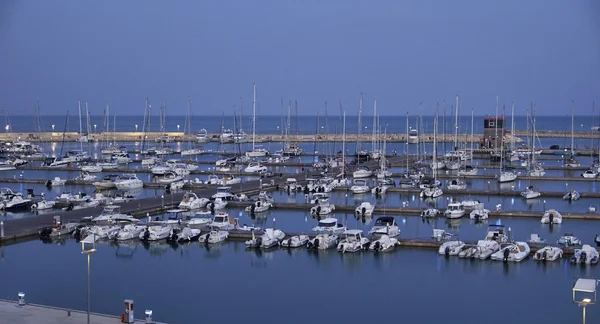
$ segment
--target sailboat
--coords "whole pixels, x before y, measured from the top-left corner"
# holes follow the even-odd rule
[[[515,140],[514,109],[514,103],[512,103],[511,114],[511,126],[510,149],[508,157],[507,155],[507,160],[510,162],[520,161],[520,154],[515,149]]]
[[[574,140],[574,101],[572,104],[572,117],[571,138],[570,155],[565,161],[565,167],[580,167],[580,163],[575,159]]]
[[[369,160],[369,153],[362,149],[362,136],[361,138],[362,132],[362,122],[363,100],[363,94],[361,93],[359,104],[358,127],[357,137],[356,150],[355,156],[358,163]]]
[[[478,171],[478,170],[473,163],[473,158],[474,152],[473,154],[474,149],[473,145],[474,133],[474,112],[472,108],[471,121],[471,130],[470,149],[471,153],[470,154],[470,164],[462,166],[459,170],[459,175],[464,176],[468,175],[471,176],[477,175]]]
[[[535,113],[535,109],[532,104],[531,111],[531,115],[532,133],[531,142],[532,144],[531,149],[531,153],[527,156],[530,160],[528,167],[528,175],[532,177],[542,177],[545,175],[545,171],[541,164],[536,160],[535,155],[535,148],[536,128]]]
[[[253,157],[263,157],[269,155],[269,151],[268,150],[264,148],[260,148],[256,146],[256,84],[254,84],[253,89],[253,119],[252,123],[253,128],[252,139],[252,150],[246,152],[246,156],[250,158]]]
[[[382,180],[388,178],[392,176],[392,171],[387,167],[386,154],[387,130],[387,126],[384,132],[383,150],[380,159],[380,163],[379,170],[377,170],[376,175],[376,176],[378,180]]]
[[[432,162],[430,168],[431,166],[432,171],[440,170],[444,168],[445,168],[445,164],[443,160],[437,160],[437,158],[433,160],[436,162]],[[436,156],[436,158],[438,154],[437,151],[437,145],[434,145],[433,148],[433,156]],[[410,145],[411,141],[411,137],[410,132],[414,130],[412,129],[411,129],[408,134],[408,142]]]
[[[304,150],[298,146],[297,142],[292,143],[290,139],[291,125],[291,121],[290,117],[291,111],[291,100],[288,105],[288,112],[286,129],[285,142],[284,146],[281,151],[282,156],[298,156],[304,153]],[[295,111],[296,133],[296,139],[298,136],[298,125],[297,121],[298,117],[297,113],[298,111],[298,105],[296,100],[295,102]]]
[[[454,151],[452,151],[449,159],[445,162],[447,170],[459,170],[461,166],[461,160],[459,151],[457,151],[458,147],[458,125],[459,102],[459,98],[457,95],[456,99],[455,114],[455,123],[454,146]]]
[[[79,132],[78,134],[79,136],[77,140],[78,142],[85,143],[89,142],[92,139],[88,137],[90,136],[89,135],[86,131],[84,134],[82,127],[82,117],[81,115],[82,113],[80,101],[78,99],[79,124]],[[86,103],[86,109],[87,107],[87,101]]]
[[[516,180],[517,176],[513,171],[505,168],[504,163],[504,136],[503,136],[500,142],[500,167],[499,169],[500,173],[498,177],[498,182],[502,183],[511,182]],[[496,118],[496,123],[497,121],[497,116]],[[496,137],[496,141],[497,143],[497,139]]]
[[[104,155],[108,155],[117,154],[121,152],[119,148],[114,142],[112,143],[111,144],[108,138],[108,134],[110,130],[110,108],[108,103],[107,103],[105,111],[104,124],[104,134],[105,132],[104,141],[104,148],[100,152]],[[115,129],[113,127],[113,140],[115,135],[114,136]]]
[[[188,149],[184,150],[181,151],[181,156],[191,156],[198,155],[204,153],[204,150],[200,147],[194,147],[192,143],[192,140],[190,138]],[[184,128],[184,133],[192,134],[191,133],[191,101],[189,97],[188,98],[187,113],[186,120],[186,124]]]
[[[434,176],[434,180],[432,184],[423,190],[419,195],[423,198],[435,198],[439,197],[443,195],[442,189],[435,185],[438,181],[437,180],[437,172],[435,169],[433,172]],[[437,144],[436,138],[437,138],[438,117],[436,111],[436,115],[434,119],[434,141],[433,143],[434,149]],[[436,153],[433,156],[433,164],[435,164],[437,160]]]

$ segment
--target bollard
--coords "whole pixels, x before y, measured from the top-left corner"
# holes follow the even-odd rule
[[[19,292],[18,295],[18,305],[21,306],[25,306],[25,293],[21,292]]]
[[[71,311],[69,308],[67,311],[67,316],[70,317],[71,315]]]
[[[153,314],[152,310],[145,310],[145,322],[146,324],[150,324],[153,323],[152,316],[152,312]]]

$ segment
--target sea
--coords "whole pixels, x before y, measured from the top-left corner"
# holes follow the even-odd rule
[[[577,278],[599,278],[598,265],[570,265],[566,259],[543,263],[527,259],[519,263],[471,260],[440,256],[435,250],[412,248],[397,248],[392,252],[380,254],[365,252],[343,254],[334,250],[310,252],[305,249],[258,251],[246,249],[243,242],[231,242],[210,246],[196,242],[180,245],[171,245],[164,242],[146,244],[131,242],[100,242],[91,257],[91,311],[121,316],[124,299],[134,299],[136,316],[143,319],[146,308],[153,310],[155,320],[171,323],[229,323],[250,322],[273,323],[363,323],[388,321],[415,323],[572,323],[581,321],[582,308],[572,302],[572,287]],[[81,246],[71,238],[47,243],[36,240],[0,247],[0,298],[15,299],[18,292],[25,292],[28,302],[85,311],[87,304],[87,259],[80,253]],[[473,241],[484,238],[488,225],[502,224],[509,228],[514,239],[527,241],[534,232],[553,245],[564,233],[573,233],[589,245],[600,232],[599,220],[564,220],[563,224],[551,227],[541,224],[538,218],[492,218],[486,222],[476,223],[467,218],[456,220],[423,220],[417,215],[395,216],[404,238],[430,238],[434,228],[453,232],[459,240]],[[550,197],[528,200],[512,196],[445,195],[433,201],[422,201],[417,194],[387,194],[385,198],[333,192],[331,202],[337,205],[357,205],[366,200],[378,206],[425,208],[429,206],[444,207],[452,200],[479,199],[488,209],[525,210],[542,213],[544,209],[554,208],[562,212],[588,213],[589,207],[599,207],[597,199],[584,198],[574,202]],[[318,221],[307,211],[286,211],[274,209],[258,217],[252,217],[240,209],[231,208],[227,212],[239,218],[242,224],[277,228],[290,233],[310,233]],[[597,182],[575,182],[535,180],[501,184],[480,179],[467,179],[470,188],[521,192],[530,185],[541,191],[564,192],[571,190],[582,192],[600,192]],[[93,193],[90,186],[71,186],[48,188],[43,185],[0,182],[0,186],[24,192],[28,189],[51,198],[65,191]],[[79,174],[73,171],[18,170],[0,172],[0,178],[40,179],[73,178]],[[297,130],[303,134],[314,134],[319,124],[333,133],[340,116],[329,117],[326,125],[323,116],[299,116]],[[349,227],[368,231],[377,217],[359,219],[352,213],[337,212],[332,215]],[[539,116],[536,129],[569,130],[570,116],[560,117]],[[275,116],[257,116],[257,133],[273,133],[288,123]],[[194,116],[191,121],[192,129],[206,128],[210,132],[219,132],[221,116]],[[12,116],[9,127],[16,132],[35,132],[32,116]],[[140,128],[144,117],[122,116],[117,118],[117,131],[135,131],[135,124]],[[379,119],[389,124],[388,132],[406,132],[406,116],[383,117]],[[44,151],[59,155],[61,150],[76,149],[81,143],[42,143]],[[206,154],[193,158],[199,161],[214,161],[218,156],[209,152],[224,150],[216,143],[205,144]],[[304,195],[273,192],[275,202],[304,202]],[[167,131],[183,130],[185,116],[167,116]],[[42,119],[45,130],[52,126],[65,128],[65,116],[49,116]],[[546,170],[548,177],[579,177],[580,170]],[[338,151],[342,146],[326,148],[323,144],[301,143],[305,151]],[[1,221],[38,216],[31,212],[0,213]],[[590,117],[575,116],[575,125],[587,131],[594,125]],[[135,193],[137,197],[161,197],[163,189],[143,189]],[[588,324],[600,321],[598,306],[590,305],[587,309]],[[561,156],[540,156],[544,166],[557,166],[562,164]],[[358,119],[346,116],[347,133],[357,132]],[[87,145],[93,157],[100,157],[101,142]],[[271,167],[274,172],[294,173],[302,171],[289,167]],[[514,116],[517,130],[526,128],[526,118]],[[407,147],[402,143],[389,143],[388,149],[403,152]],[[544,145],[567,143],[565,139],[541,139]],[[591,165],[595,157],[579,156],[581,166]],[[80,123],[72,117],[66,130],[77,131]],[[481,132],[483,115],[475,118],[475,133]],[[499,169],[481,169],[479,174],[495,175]],[[368,133],[372,128],[372,117],[363,117]],[[143,181],[155,181],[149,173],[138,173]],[[470,133],[470,115],[460,121]],[[424,116],[423,129],[427,132],[432,119]],[[139,149],[140,143],[121,143],[132,150]],[[475,165],[494,165],[491,161],[475,159]],[[224,127],[233,128],[232,117],[225,117]],[[592,140],[576,140],[576,146],[590,145]],[[311,162],[312,157],[294,157],[299,162]],[[177,149],[188,147],[188,143],[171,143]],[[214,164],[201,164],[200,169],[210,171]],[[446,120],[447,132],[451,132],[454,121]],[[270,143],[268,149],[280,149],[281,143]],[[207,180],[205,175],[191,175],[187,177]],[[91,126],[104,119],[91,117]],[[248,132],[251,124],[243,120],[243,128]],[[415,155],[416,146],[411,144],[407,149]],[[151,131],[159,131],[158,125],[151,123]],[[353,152],[355,143],[348,143],[348,151]],[[140,163],[132,163],[129,168],[141,168]],[[392,172],[404,172],[403,167],[395,167]],[[427,143],[424,150],[432,151],[431,144]],[[290,127],[296,127],[293,116]],[[408,122],[416,126],[414,117]],[[256,178],[244,177],[244,181]]]

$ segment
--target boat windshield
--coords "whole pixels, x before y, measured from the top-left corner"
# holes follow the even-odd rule
[[[215,216],[214,220],[212,221],[215,223],[224,223],[226,222],[226,218],[228,217],[225,216]]]
[[[418,131],[415,129],[411,129],[409,132],[409,136],[416,136],[418,135]]]
[[[335,226],[335,221],[319,221],[318,226],[321,227],[331,227]]]

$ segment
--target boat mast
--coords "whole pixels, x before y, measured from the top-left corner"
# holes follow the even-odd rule
[[[253,123],[253,128],[252,147],[253,152],[255,149],[255,140],[256,112],[256,85],[254,82],[253,89]]]
[[[474,128],[474,109],[472,109],[471,120],[471,137],[470,141],[471,155],[470,162],[472,168],[473,166],[473,146]]]
[[[434,152],[433,157],[433,166],[436,168],[433,170],[432,171],[434,175],[434,183],[438,182],[437,181],[437,157],[436,150],[437,140],[436,142],[437,134],[437,122],[438,124],[437,115],[437,111],[436,114],[434,118],[434,137],[433,148]]]
[[[574,157],[574,101],[572,101],[572,119],[571,136],[571,157]]]
[[[407,176],[409,172],[409,159],[408,152],[409,138],[408,140],[409,132],[409,113],[407,110],[406,117],[406,141],[405,146],[406,164],[406,172]]]
[[[361,93],[360,97],[359,106],[358,125],[358,129],[356,141],[357,141],[356,148],[356,153],[360,153],[362,147],[360,139],[362,131],[362,114],[363,98],[363,94]],[[360,162],[360,158],[358,158],[357,162]]]
[[[78,103],[79,119],[79,135],[81,138],[82,134],[82,129],[81,112],[81,108],[80,99],[78,99]],[[83,151],[83,145],[81,141],[81,139],[79,139],[80,145],[80,150]]]
[[[457,94],[456,98],[455,115],[455,127],[454,146],[454,147],[455,152],[458,148],[458,132],[459,126],[458,122],[459,106],[459,97]]]
[[[531,164],[535,164],[535,143],[536,129],[535,110],[535,104],[532,104],[531,110],[532,136],[531,140],[532,142],[531,162]]]
[[[346,137],[346,132],[345,125],[346,119],[345,110],[343,113],[343,126],[342,145],[342,178],[345,177],[345,157],[346,153],[345,149]],[[340,104],[341,106],[341,101]]]
[[[375,152],[376,148],[376,136],[377,122],[376,124],[377,118],[377,111],[376,98],[374,101],[373,124],[372,135],[372,152]]]
[[[514,133],[514,102],[512,103],[511,114],[511,155],[514,151],[514,138],[515,140]]]

